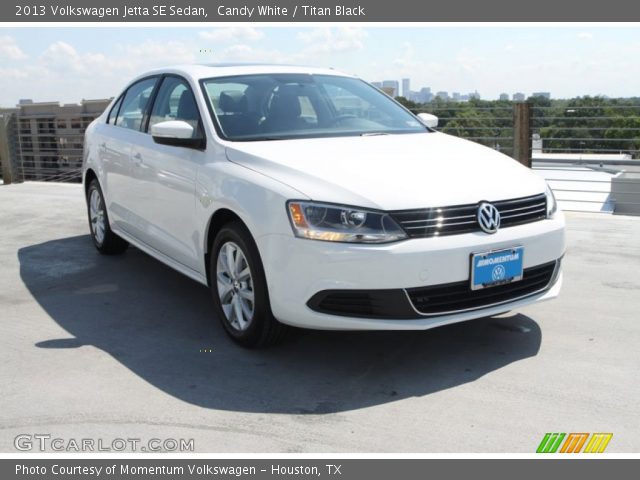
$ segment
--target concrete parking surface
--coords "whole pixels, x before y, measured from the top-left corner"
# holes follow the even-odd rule
[[[81,185],[30,183],[0,187],[0,452],[14,452],[14,438],[19,434],[47,434],[65,439],[96,438],[109,443],[116,438],[193,438],[196,452],[534,452],[545,432],[614,432],[607,452],[640,452],[640,218],[591,214],[568,214],[568,249],[564,265],[564,289],[559,299],[507,314],[423,332],[381,333],[300,332],[290,342],[270,350],[248,351],[231,344],[213,314],[208,290],[133,248],[121,257],[101,257],[89,239]]]

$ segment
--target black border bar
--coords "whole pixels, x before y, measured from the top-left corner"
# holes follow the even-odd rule
[[[446,1],[422,0],[332,0],[163,0],[18,0],[11,2],[0,2],[0,22],[124,22],[299,22],[553,22],[640,22],[640,8],[638,3],[627,0],[610,0],[606,2],[591,0],[572,1],[540,0],[531,1],[515,0],[450,0]]]
[[[334,459],[236,459],[232,460],[172,459],[165,460],[147,459],[63,459],[59,460],[5,459],[0,460],[0,477],[4,480],[25,478],[60,479],[92,479],[117,480],[131,478],[178,479],[250,478],[254,480],[275,479],[315,479],[319,478],[340,480],[363,479],[372,480],[407,479],[475,479],[479,478],[531,480],[550,479],[577,479],[584,480],[610,478],[635,478],[640,463],[638,459],[612,459],[587,457],[575,458],[548,458],[541,455],[539,459]],[[229,474],[229,467],[244,469],[245,474],[239,475]],[[139,470],[148,467],[159,469],[152,475],[146,475]],[[197,473],[190,473],[189,466],[199,468]],[[223,468],[227,468],[226,473],[221,473]],[[25,473],[29,468],[33,473]],[[64,470],[65,474],[55,473]]]

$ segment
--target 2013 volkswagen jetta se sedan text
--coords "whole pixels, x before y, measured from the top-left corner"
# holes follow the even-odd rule
[[[107,254],[121,253],[131,244],[213,290],[215,312],[231,337],[244,346],[266,345],[281,338],[288,325],[320,329],[353,330],[424,329],[499,313],[559,295],[562,277],[560,264],[565,248],[564,219],[546,182],[519,163],[489,148],[434,131],[438,119],[428,115],[415,116],[382,92],[359,79],[330,69],[257,65],[192,65],[154,70],[134,80],[86,130],[83,172],[91,233],[98,251]]]

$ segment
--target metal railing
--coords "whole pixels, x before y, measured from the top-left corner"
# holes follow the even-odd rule
[[[513,107],[509,105],[505,106],[475,107],[470,109],[468,105],[462,105],[453,103],[449,104],[441,103],[430,108],[423,108],[416,110],[416,113],[426,112],[438,116],[439,121],[438,130],[442,132],[477,142],[511,156],[514,152],[514,124]]]
[[[21,166],[20,171],[21,177],[25,180],[53,182],[76,183],[82,183],[82,171],[81,167],[62,170],[56,167],[29,167]]]
[[[640,104],[613,105],[604,102],[594,105],[562,105],[531,108],[531,135],[534,143],[532,167],[547,180],[565,210],[591,211],[609,213],[640,213],[640,177],[634,174],[640,171]]]
[[[566,210],[626,213],[640,213],[640,104],[620,104],[620,100],[606,101],[599,105],[573,105],[574,101],[560,102],[550,106],[536,106],[526,103],[501,104],[487,107],[468,104],[437,104],[420,110],[440,116],[439,130],[477,142],[500,151],[519,160],[545,178],[555,193],[561,206]]]
[[[544,144],[545,151],[560,153],[572,152],[589,153],[603,153],[626,154],[631,158],[640,159],[640,105],[613,105],[532,107],[532,132],[539,135]]]

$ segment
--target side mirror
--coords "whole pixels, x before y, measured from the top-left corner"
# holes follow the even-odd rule
[[[430,128],[436,128],[438,125],[438,117],[434,115],[427,113],[419,113],[417,116],[420,121],[426,126]]]
[[[203,149],[205,143],[203,137],[197,138],[193,137],[195,130],[193,126],[186,122],[181,120],[172,120],[157,123],[151,126],[150,132],[155,142],[159,144],[174,146],[180,146],[190,148]]]

